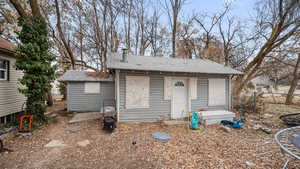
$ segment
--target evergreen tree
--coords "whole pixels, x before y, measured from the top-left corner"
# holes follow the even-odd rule
[[[46,94],[51,88],[51,83],[55,78],[55,66],[53,66],[53,62],[56,58],[50,52],[51,46],[48,40],[48,29],[47,24],[42,17],[37,17],[32,16],[28,17],[23,17],[19,19],[18,24],[22,29],[18,34],[18,39],[22,42],[18,46],[16,54],[17,58],[16,63],[16,68],[24,72],[24,76],[18,81],[24,86],[18,90],[27,97],[26,108],[26,113],[35,115],[40,120],[45,120],[44,113],[46,110],[45,99],[46,101]]]

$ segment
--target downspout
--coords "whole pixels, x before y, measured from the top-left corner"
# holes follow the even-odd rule
[[[119,122],[120,106],[120,83],[119,81],[120,77],[119,79],[120,70],[115,70],[116,75],[115,77],[115,81],[116,91],[115,89],[116,93],[116,98],[117,104],[116,102],[117,114],[117,121]]]
[[[67,92],[66,98],[67,96],[66,101],[67,99],[67,112],[70,112],[70,101],[69,97],[70,99],[69,94],[70,94],[69,90],[70,86],[69,83],[71,82],[67,82],[66,84]]]
[[[228,110],[231,111],[232,109],[232,91],[231,82],[233,81],[231,81],[234,75],[229,75],[228,80],[228,98],[229,96],[228,101]]]

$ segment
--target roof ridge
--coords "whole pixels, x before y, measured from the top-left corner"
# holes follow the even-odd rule
[[[116,69],[137,70],[156,71],[173,72],[200,73],[223,74],[243,74],[242,72],[234,69],[228,66],[209,60],[205,58],[177,58],[167,57],[161,56],[163,57],[146,56],[136,55],[130,54],[127,58],[128,62],[122,62],[122,55],[118,54],[119,53],[115,53],[108,57],[108,61],[107,66],[110,69]]]

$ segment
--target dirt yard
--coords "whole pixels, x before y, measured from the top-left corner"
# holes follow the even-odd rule
[[[95,120],[73,124],[68,123],[71,117],[66,115],[58,114],[55,122],[34,131],[31,136],[11,136],[5,140],[5,145],[15,151],[11,153],[4,153],[0,154],[0,168],[27,168],[100,168],[141,168],[145,169],[150,168],[174,168],[225,169],[242,168],[275,169],[280,168],[283,164],[284,158],[274,141],[273,134],[267,134],[262,131],[253,129],[249,127],[258,121],[257,116],[250,116],[244,130],[232,129],[228,132],[223,130],[217,125],[210,126],[195,131],[189,130],[184,126],[166,126],[158,123],[128,124],[120,124],[115,132],[111,134],[104,132],[101,128],[99,120]],[[273,133],[283,126],[277,124],[281,121],[276,121],[280,112],[288,112],[285,107],[279,106],[274,111],[274,105],[270,105],[266,113],[276,112],[272,116],[261,120],[261,123],[273,128]],[[160,131],[169,133],[173,138],[167,142],[158,142],[151,137],[151,132]],[[63,141],[64,145],[59,147],[44,147],[52,140],[59,140]],[[290,162],[289,168],[300,168],[300,162]],[[88,142],[91,144],[80,146],[77,142]],[[296,108],[289,111],[297,111],[300,109]]]

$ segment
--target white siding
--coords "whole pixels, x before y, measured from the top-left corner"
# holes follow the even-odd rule
[[[22,77],[23,73],[15,69],[15,58],[0,53],[0,58],[3,59],[10,60],[9,81],[0,81],[0,117],[15,113],[21,111],[22,106],[26,99],[21,93],[19,93],[18,89],[21,85],[18,83],[18,79]]]

